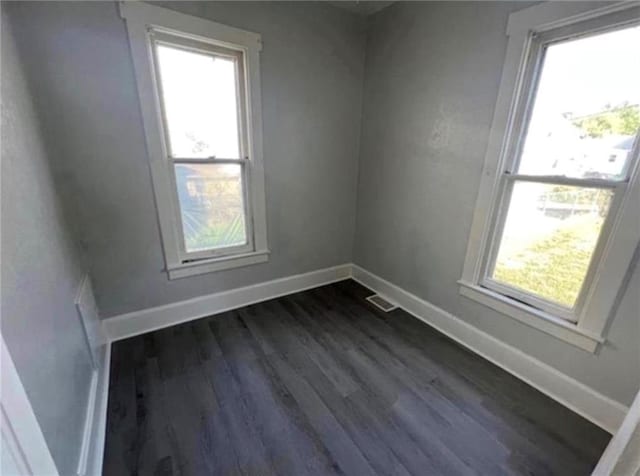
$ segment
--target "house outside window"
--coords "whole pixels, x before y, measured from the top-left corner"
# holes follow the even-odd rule
[[[640,9],[636,6],[617,4],[604,7],[545,3],[511,15],[508,28],[509,46],[462,278],[461,293],[514,318],[592,352],[604,340],[603,330],[640,234],[638,203],[638,168],[640,117],[640,63],[637,48],[640,43]]]

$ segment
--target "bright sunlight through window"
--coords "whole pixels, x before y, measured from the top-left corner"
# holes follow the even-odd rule
[[[242,129],[240,121],[241,101],[239,74],[241,57],[237,52],[197,49],[199,45],[175,45],[162,40],[155,44],[165,123],[165,132],[169,158],[173,162],[185,251],[189,253],[243,246],[247,243]]]
[[[508,289],[515,290],[512,294],[516,299],[528,295],[567,309],[572,309],[578,301],[613,200],[616,184],[627,179],[632,148],[640,126],[640,27],[636,26],[561,42],[549,44],[546,49],[519,160],[509,173],[505,190],[506,202],[496,227],[499,245],[488,271],[489,279]]]

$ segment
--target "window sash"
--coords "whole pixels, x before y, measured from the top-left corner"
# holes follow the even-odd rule
[[[232,255],[248,253],[254,250],[253,220],[252,220],[250,196],[248,161],[240,159],[236,160],[227,159],[223,160],[214,159],[203,162],[199,159],[197,163],[202,164],[236,163],[241,165],[243,190],[243,210],[245,218],[244,222],[245,228],[246,243],[241,245],[221,247],[198,251],[187,252],[184,231],[184,225],[179,201],[177,183],[175,175],[175,168],[173,164],[188,163],[194,163],[194,160],[182,160],[178,159],[173,161],[170,173],[174,190],[177,216],[176,218],[180,228],[178,235],[178,239],[181,253],[181,259],[183,263],[192,262],[198,260],[222,257]]]
[[[513,142],[519,131],[519,125],[522,121],[522,108],[530,91],[527,82],[531,82],[532,48],[536,47],[533,36],[549,39],[565,28],[573,28],[572,34],[594,31],[615,24],[632,21],[640,22],[640,7],[633,3],[544,2],[513,13],[509,17],[505,31],[508,39],[497,98],[485,153],[481,179],[473,215],[461,277],[458,281],[460,294],[474,302],[496,311],[498,315],[516,321],[576,347],[592,353],[606,340],[605,331],[622,289],[624,289],[629,265],[636,253],[640,232],[636,203],[640,195],[640,168],[637,141],[633,154],[635,161],[629,164],[628,179],[624,192],[618,194],[611,206],[616,211],[609,214],[610,221],[607,240],[603,244],[597,265],[592,266],[593,277],[584,293],[584,302],[575,323],[482,286],[483,272],[488,244],[495,226],[496,212],[504,195],[503,174],[512,170]]]
[[[248,143],[247,124],[248,119],[245,56],[243,51],[221,46],[215,43],[187,37],[173,33],[167,33],[161,30],[151,29],[149,35],[152,53],[152,66],[155,82],[157,103],[159,107],[159,118],[162,140],[161,146],[169,175],[172,196],[174,221],[177,225],[178,255],[181,263],[190,263],[196,261],[255,252],[255,245],[253,225],[251,186],[251,163],[248,153],[249,147]],[[225,158],[219,157],[197,158],[172,156],[171,151],[167,118],[162,91],[162,79],[160,73],[157,48],[160,44],[186,51],[199,53],[211,57],[233,58],[236,69],[236,97],[240,154],[240,158]],[[220,247],[197,251],[187,251],[185,239],[183,218],[179,200],[177,182],[175,174],[175,165],[180,163],[213,164],[235,163],[241,166],[245,233],[247,240],[245,244],[234,246]]]
[[[165,155],[170,159],[181,158],[171,154],[166,115],[162,91],[162,81],[160,76],[157,46],[163,45],[182,50],[201,54],[207,56],[233,60],[236,68],[236,103],[238,107],[238,130],[240,146],[240,157],[248,158],[247,100],[245,53],[241,50],[236,50],[203,40],[196,40],[176,34],[165,33],[161,30],[152,29],[149,33],[153,52],[153,68],[157,86],[158,102],[160,103]]]
[[[118,6],[121,17],[125,20],[144,130],[147,153],[164,262],[164,270],[170,280],[264,263],[269,260],[266,214],[266,201],[263,156],[263,139],[260,58],[262,39],[260,34],[142,2],[120,2]],[[237,253],[221,256],[197,257],[202,259],[193,259],[181,252],[179,238],[181,230],[176,209],[178,199],[174,184],[163,135],[160,104],[157,92],[157,79],[154,63],[153,35],[166,32],[174,41],[176,36],[186,41],[194,40],[199,48],[214,49],[219,53],[224,49],[242,53],[242,86],[244,90],[243,120],[247,125],[243,128],[246,145],[245,157],[232,157],[245,159],[246,190],[250,198],[246,204],[251,213],[247,217],[253,230],[249,235],[253,240],[254,249],[246,253]]]
[[[590,287],[594,273],[610,234],[612,226],[627,188],[627,183],[618,181],[564,178],[557,180],[545,177],[541,180],[537,177],[513,175],[503,172],[499,189],[500,196],[496,202],[493,223],[485,251],[479,283],[482,286],[551,314],[573,322],[577,322],[585,302],[585,294]],[[585,188],[606,189],[612,190],[613,194],[606,216],[603,223],[578,295],[573,308],[569,308],[503,282],[499,282],[492,278],[503,234],[513,189],[516,182],[526,182],[556,185],[567,185]]]
[[[509,173],[517,175],[532,113],[547,48],[555,44],[566,41],[600,34],[640,24],[638,20],[629,20],[625,15],[620,19],[620,11],[608,16],[601,17],[586,24],[580,23],[539,34],[532,32],[528,35],[526,49],[529,53],[525,56],[520,85],[515,92],[516,100],[511,128],[507,132],[508,141],[505,145],[504,157],[508,158],[504,163],[502,173]],[[640,134],[637,132],[634,146],[626,162],[620,181],[628,181],[637,155],[637,147]],[[608,19],[612,22],[602,26],[603,18]],[[565,177],[557,175],[558,179]],[[545,176],[550,178],[555,176]]]
[[[630,20],[622,13],[616,13],[590,21],[571,25],[539,34],[532,31],[528,36],[525,56],[521,71],[522,76],[514,95],[515,104],[512,124],[506,135],[507,142],[504,146],[504,161],[498,177],[497,193],[493,199],[487,238],[481,251],[480,271],[477,283],[481,286],[555,316],[577,323],[582,313],[597,270],[630,181],[638,164],[640,152],[640,132],[637,133],[620,179],[596,179],[550,175],[527,175],[517,173],[519,166],[535,100],[547,48],[555,43],[602,33],[639,24],[638,19]],[[517,181],[575,186],[589,188],[612,189],[613,196],[576,301],[570,309],[526,291],[495,280],[491,276],[494,270],[514,186]]]

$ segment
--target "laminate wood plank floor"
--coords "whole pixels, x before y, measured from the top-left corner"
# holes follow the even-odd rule
[[[403,311],[382,312],[364,299],[372,292],[350,280],[250,306],[113,343],[104,474],[108,476],[145,475],[478,475],[589,475],[611,436],[526,384],[473,353]]]

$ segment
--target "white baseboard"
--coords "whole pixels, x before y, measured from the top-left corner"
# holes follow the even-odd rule
[[[103,334],[101,320],[93,292],[90,276],[86,273],[79,286],[76,294],[75,303],[76,309],[81,322],[88,351],[91,359],[91,363],[94,369],[98,370],[100,366],[100,354],[103,350],[106,339]]]
[[[93,440],[94,417],[96,410],[96,402],[97,390],[99,379],[99,370],[94,369],[91,381],[85,414],[85,420],[83,434],[77,470],[77,476],[85,476],[86,474],[87,463]]]
[[[354,280],[378,293],[387,297],[404,310],[503,369],[537,389],[548,396],[612,434],[616,432],[626,415],[628,408],[552,367],[497,339],[438,307],[418,297],[358,266],[353,264],[352,275]]]
[[[103,320],[103,325],[109,341],[115,341],[244,306],[313,288],[350,278],[386,297],[409,313],[431,326],[585,418],[612,434],[617,430],[628,411],[627,407],[548,365],[484,332],[459,318],[356,265],[346,264],[283,278],[166,305],[125,314]]]
[[[351,277],[351,263],[287,277],[199,297],[188,300],[125,314],[105,319],[103,325],[109,340],[115,341],[218,313],[248,305],[343,280]]]
[[[87,411],[87,420],[85,424],[85,429],[78,472],[78,476],[102,476],[102,471],[106,433],[106,427],[110,372],[111,344],[108,343],[101,348],[101,360],[99,368],[92,382],[93,397],[89,398],[90,405]]]

